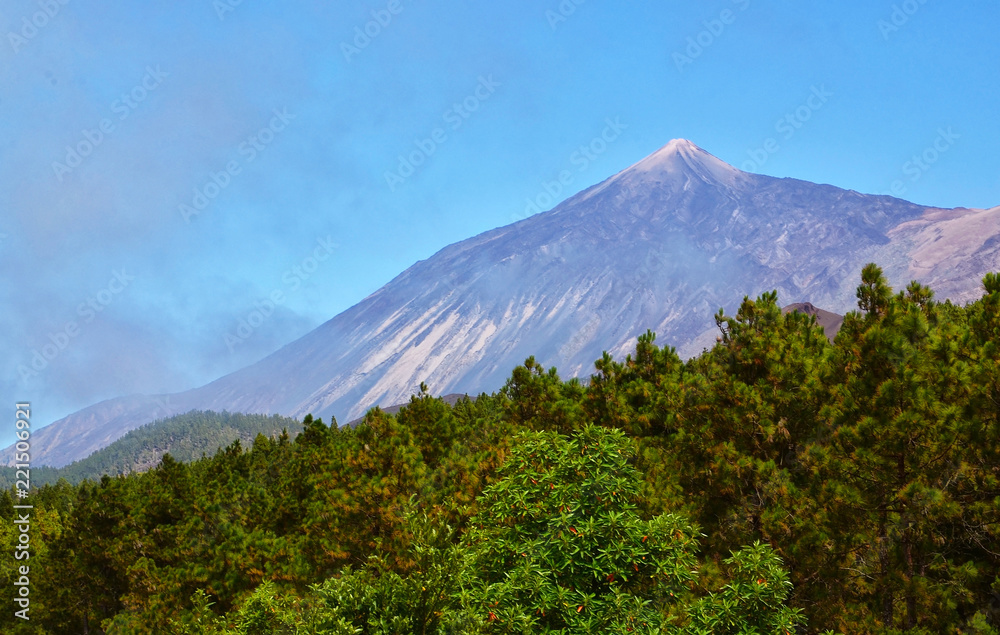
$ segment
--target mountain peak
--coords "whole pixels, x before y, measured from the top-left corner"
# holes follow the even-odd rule
[[[665,177],[696,177],[706,182],[732,185],[743,173],[730,165],[714,156],[687,139],[674,139],[658,150],[633,166],[626,172],[645,173],[656,173]]]
[[[672,140],[662,147],[656,154],[663,153],[682,153],[705,152],[695,144],[689,140],[681,138],[677,138]]]
[[[658,192],[657,196],[689,195],[696,191],[723,191],[731,193],[741,189],[751,181],[751,175],[739,170],[714,156],[687,139],[679,138],[672,140],[655,152],[603,182],[585,191],[567,202],[582,203],[623,187],[628,191],[636,191],[645,189],[649,192]]]

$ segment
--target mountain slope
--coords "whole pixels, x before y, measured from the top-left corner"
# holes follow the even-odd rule
[[[687,357],[714,343],[713,315],[721,306],[734,311],[742,297],[776,289],[782,302],[808,301],[840,314],[852,309],[861,266],[872,261],[881,264],[894,287],[917,278],[961,300],[976,298],[982,273],[1000,267],[1000,210],[939,210],[884,196],[869,196],[831,186],[740,172],[686,140],[674,140],[646,159],[544,213],[446,247],[429,259],[417,263],[361,302],[259,362],[197,389],[174,395],[109,401],[74,414],[33,434],[34,461],[57,466],[92,451],[95,439],[107,440],[147,421],[154,403],[168,399],[174,412],[201,409],[354,418],[373,405],[404,402],[424,380],[433,393],[492,391],[501,386],[513,367],[532,354],[545,366],[557,366],[563,376],[587,375],[604,348],[619,357],[633,348],[635,337],[649,328]],[[956,267],[953,253],[975,255]],[[933,247],[939,234],[952,251]]]
[[[817,324],[822,327],[828,339],[832,342],[843,324],[844,316],[820,309],[808,302],[802,303],[795,303],[782,308],[782,313],[788,313],[793,311],[816,317]]]

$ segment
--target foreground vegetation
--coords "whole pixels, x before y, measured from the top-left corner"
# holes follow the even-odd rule
[[[859,311],[848,314],[832,345],[811,318],[797,313],[782,315],[775,294],[745,300],[735,317],[717,316],[721,339],[713,349],[686,363],[647,333],[622,363],[604,355],[588,385],[562,380],[530,359],[515,371],[501,392],[449,405],[423,391],[395,416],[373,409],[356,428],[339,429],[308,417],[297,438],[258,436],[248,448],[237,442],[213,456],[186,464],[167,456],[155,470],[71,486],[64,481],[31,492],[31,626],[3,611],[0,626],[5,633],[767,633],[997,633],[1000,613],[1000,275],[987,275],[983,299],[964,307],[934,302],[931,291],[915,283],[894,295],[876,266],[869,265],[858,289]],[[10,518],[14,502],[6,492],[0,504],[0,549],[13,554],[17,534]],[[1,560],[0,575],[7,590],[18,577],[11,558]]]

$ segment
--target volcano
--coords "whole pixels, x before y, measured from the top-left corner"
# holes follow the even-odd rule
[[[131,396],[99,403],[33,433],[33,462],[57,467],[84,457],[141,424],[194,409],[351,419],[374,406],[404,403],[424,381],[433,394],[490,392],[501,388],[513,368],[532,355],[545,367],[556,366],[563,377],[588,376],[604,350],[619,358],[633,350],[636,337],[649,329],[683,356],[692,357],[715,342],[714,314],[722,307],[733,313],[744,296],[776,290],[781,304],[808,302],[839,315],[853,309],[861,269],[868,261],[878,263],[896,288],[916,278],[957,303],[979,298],[983,273],[1000,269],[1000,207],[989,210],[928,208],[888,196],[867,195],[831,186],[741,172],[686,140],[674,140],[647,158],[547,211],[452,245],[415,264],[366,299],[260,361],[199,388],[171,395]]]

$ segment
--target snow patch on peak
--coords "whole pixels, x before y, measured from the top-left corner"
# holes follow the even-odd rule
[[[695,144],[689,140],[681,138],[677,138],[670,141],[654,154],[667,153],[681,153],[704,152]]]
[[[657,151],[633,166],[625,173],[658,173],[667,176],[677,176],[696,177],[708,183],[733,185],[743,173],[730,165],[707,152],[687,139],[674,139]]]
[[[721,186],[725,188],[733,188],[751,176],[730,165],[707,152],[687,139],[674,139],[652,154],[601,183],[581,193],[569,201],[581,202],[594,198],[615,184],[629,183],[634,186],[642,187],[642,183],[654,183],[658,181],[667,184],[675,191],[688,191],[697,180],[709,186]]]

